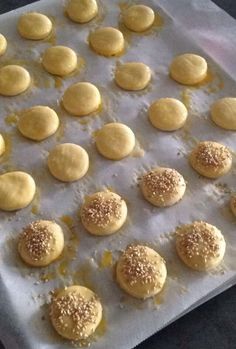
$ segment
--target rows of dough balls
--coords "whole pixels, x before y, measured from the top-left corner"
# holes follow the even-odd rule
[[[145,199],[155,206],[160,207],[168,207],[177,203],[183,198],[186,188],[186,183],[183,176],[175,169],[158,167],[144,174],[140,182],[140,187]],[[85,149],[78,145],[70,143],[66,143],[58,145],[50,151],[47,162],[49,170],[54,177],[63,182],[72,182],[80,179],[87,173],[89,166],[89,156]],[[190,165],[200,174],[208,178],[218,178],[228,173],[232,165],[232,156],[228,148],[218,143],[210,141],[205,141],[198,144],[192,151],[189,156]],[[0,174],[0,209],[7,211],[12,211],[21,209],[29,205],[35,196],[36,186],[33,178],[28,173],[17,171]],[[119,149],[117,143],[117,133],[124,130],[128,135],[132,141],[132,147],[135,143],[135,138],[129,128],[122,124],[117,123],[105,125],[100,132],[103,136],[99,144],[98,148],[104,156],[103,150],[106,150],[107,144],[104,139],[108,134],[108,140],[111,144],[116,143],[116,148]],[[235,215],[235,196],[232,197],[231,204],[232,211]],[[107,151],[110,156],[111,150],[108,145]],[[122,142],[118,145],[122,148]],[[131,142],[128,138],[129,146]]]
[[[95,331],[102,318],[102,304],[98,296],[87,288],[76,285],[67,287],[56,294],[53,298],[50,307],[50,316],[53,326],[60,335],[71,340],[78,340],[85,339]],[[164,287],[167,276],[166,262],[154,249],[145,245],[135,244],[129,244],[121,254],[116,264],[116,281],[120,288],[131,296],[140,299],[145,299],[157,295]],[[214,268],[219,265],[224,256],[226,245],[222,233],[214,226],[202,221],[195,222],[177,227],[175,233],[176,251],[181,260],[189,267],[194,270],[203,271]],[[30,266],[43,267],[53,262],[61,255],[64,245],[64,237],[62,228],[55,222],[42,220],[33,222],[24,228],[19,237],[18,244],[18,250],[22,260]],[[82,209],[93,218],[93,223],[102,229],[106,224],[110,226],[117,224],[122,225],[121,219],[127,211],[124,201],[113,193],[99,193],[88,199]],[[100,202],[104,210],[104,203],[109,201],[111,218],[109,215],[103,216],[103,222],[99,225],[95,218],[100,219],[102,215]],[[91,233],[91,221],[88,228]]]
[[[87,153],[80,145],[66,143],[57,146],[50,153],[48,159],[48,166],[52,174],[61,181],[70,182],[82,178],[87,172],[89,165],[89,158]],[[213,142],[201,142],[195,150],[191,153],[190,162],[193,168],[206,177],[216,178],[228,172],[231,168],[232,158],[228,149],[219,143]],[[135,146],[135,136],[128,126],[118,123],[106,124],[97,134],[96,139],[97,150],[105,157],[114,160],[119,160],[129,155]],[[43,140],[55,133],[59,125],[59,119],[54,110],[45,106],[36,106],[22,112],[18,124],[18,129],[24,136],[37,141]],[[101,103],[101,96],[97,87],[85,81],[71,85],[65,92],[62,99],[63,106],[70,114],[79,116],[88,115],[97,110]],[[163,131],[173,131],[183,126],[186,120],[188,112],[184,104],[173,98],[162,98],[151,104],[148,113],[149,119],[153,126]],[[198,82],[205,78],[207,71],[207,63],[202,57],[191,54],[185,54],[175,58],[170,67],[170,74],[176,81],[187,84]],[[150,80],[151,76],[151,69],[142,63],[131,62],[122,65],[116,70],[115,79],[120,87],[127,90],[136,90],[145,88]],[[235,98],[223,98],[214,103],[211,108],[212,119],[221,126],[227,129],[234,129],[235,115]],[[154,183],[149,182],[149,190],[143,186],[143,193],[147,200],[158,206],[170,206],[172,202],[175,203],[181,199],[185,190],[185,185],[179,184],[180,189],[167,188],[168,196],[176,198],[167,200],[161,191],[166,191],[165,186],[160,186],[159,191],[153,187]],[[14,202],[6,203],[3,199],[2,209],[12,210],[24,207],[32,200],[32,193],[35,189],[35,184],[33,189],[26,192],[31,194],[26,199],[21,195],[21,202],[17,207]],[[16,182],[22,184],[20,180],[14,180],[13,185],[9,179],[16,177],[16,173],[7,173],[1,177],[3,194],[12,186],[13,191]],[[52,47],[47,50],[55,49],[54,57],[61,56],[58,52],[62,52],[64,47]],[[1,152],[4,153],[4,141],[1,136]],[[158,170],[154,170],[149,177],[153,177]],[[14,88],[14,82],[10,86]],[[70,66],[69,62],[66,66]]]
[[[53,299],[50,311],[52,323],[59,334],[66,338],[75,340],[87,338],[94,332],[102,317],[102,305],[98,297],[90,290],[81,286],[71,286],[60,292]],[[130,244],[119,258],[116,269],[117,282],[123,290],[132,296],[143,299],[153,296],[161,291],[165,283],[167,272],[165,262],[161,256],[150,247]],[[195,222],[176,228],[176,250],[182,261],[191,268],[198,270],[205,270],[217,266],[223,258],[225,251],[224,237],[217,228],[205,222]],[[37,221],[24,228],[19,240],[18,248],[23,261],[32,266],[45,266],[56,260],[62,253],[64,246],[64,236],[61,227],[53,221]],[[89,233],[97,235],[107,235],[117,232],[125,223],[127,216],[127,206],[124,200],[117,194],[106,191],[93,194],[87,197],[80,210],[82,224]],[[152,204],[159,207],[167,207],[175,204],[184,196],[186,185],[183,176],[174,169],[164,168],[156,168],[142,176],[140,187],[145,198]],[[87,152],[76,144],[60,144],[51,151],[48,158],[48,166],[50,171],[57,179],[68,182],[80,179],[86,174],[89,166],[89,158]],[[214,142],[201,142],[191,153],[189,158],[191,166],[199,173],[210,178],[216,178],[228,172],[231,168],[232,158],[229,150],[221,144]],[[105,157],[114,160],[120,160],[131,153],[135,144],[135,136],[128,126],[118,123],[106,124],[97,134],[96,139],[97,150]],[[9,211],[26,207],[32,200],[35,193],[35,184],[32,177],[22,172],[10,172],[0,176],[0,198],[5,197],[5,193],[13,193],[8,200],[3,200],[2,209]],[[59,120],[55,112],[48,107],[36,106],[23,112],[18,123],[18,129],[26,137],[40,142],[55,133],[59,125]],[[187,110],[181,102],[172,98],[163,98],[154,102],[149,109],[148,116],[153,126],[163,131],[174,131],[183,126],[187,117]],[[72,85],[66,90],[62,99],[63,106],[70,114],[78,116],[87,115],[97,110],[101,103],[100,91],[93,85],[85,82]],[[191,54],[185,54],[175,58],[170,67],[170,76],[180,84],[193,85],[203,80],[207,73],[207,63],[202,57]],[[41,63],[48,73],[62,76],[70,74],[77,68],[77,54],[68,47],[54,46],[46,50]],[[124,90],[143,90],[151,81],[151,69],[142,63],[128,62],[118,67],[115,74],[115,82]],[[99,28],[89,35],[90,47],[100,55],[113,56],[123,52],[125,43],[122,33],[117,28]],[[0,94],[11,96],[24,92],[30,85],[30,75],[24,68],[17,66],[5,66],[0,71]],[[18,30],[22,37],[32,40],[42,40],[52,32],[52,23],[47,16],[37,13],[30,13],[22,16],[18,24]],[[136,32],[141,32],[151,28],[156,15],[148,6],[136,5],[127,9],[123,16],[123,21],[127,28]],[[212,120],[224,129],[236,129],[236,98],[224,98],[214,103],[211,109]],[[71,0],[65,10],[69,18],[80,23],[85,23],[97,16],[98,8],[95,0]],[[5,52],[7,45],[5,38],[0,35],[0,55]],[[4,140],[0,137],[0,150],[4,153]],[[236,199],[231,207],[236,212]],[[20,198],[16,206],[15,197]]]

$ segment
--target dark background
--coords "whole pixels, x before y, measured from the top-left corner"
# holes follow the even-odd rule
[[[211,300],[167,327],[138,346],[136,349],[212,349],[236,349],[236,286]],[[33,2],[32,0],[0,0],[0,14]],[[236,19],[236,0],[214,0],[215,3],[226,11]],[[0,344],[0,349],[4,349],[2,345]],[[235,67],[236,65],[236,56],[235,58]],[[9,349],[15,348],[6,348]]]

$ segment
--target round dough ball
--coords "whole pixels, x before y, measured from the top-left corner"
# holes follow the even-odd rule
[[[207,70],[208,68],[206,60],[202,57],[198,55],[194,54],[186,53],[188,54],[183,54],[175,57],[171,64],[170,69],[170,76],[175,80],[181,84],[188,85],[194,85],[201,82],[206,78],[207,74]]]
[[[116,82],[122,89],[132,91],[136,91],[144,89],[148,84],[150,82],[151,76],[151,72],[150,68],[146,65],[142,63],[138,62],[130,62],[121,65],[117,67],[115,75],[115,80]]]
[[[132,31],[137,32],[143,32],[150,28],[153,24],[155,19],[155,14],[153,10],[149,7],[144,5],[133,5],[126,10],[123,15],[123,20],[126,27]]]
[[[30,75],[26,69],[20,66],[16,65],[8,65],[1,68],[0,69],[0,95],[7,96],[15,96],[22,93],[28,89],[30,85],[31,80]]]
[[[98,110],[101,104],[101,96],[99,91],[96,86],[90,83],[86,82],[80,82],[72,85],[66,90],[63,96],[62,101],[64,107],[67,112],[75,116],[82,116],[90,114]]]
[[[0,156],[2,156],[5,151],[6,148],[4,139],[2,135],[0,133]]]
[[[0,56],[2,56],[5,52],[7,48],[7,41],[5,37],[1,34],[0,35]]]
[[[148,113],[150,121],[154,127],[162,131],[174,131],[180,128],[185,124],[188,114],[187,109],[183,103],[176,99],[172,98],[162,98],[155,101],[150,107]]]
[[[175,204],[183,198],[186,188],[186,184],[184,179],[182,175],[174,169],[166,168],[159,167],[147,173],[142,177],[141,184],[141,190],[146,200],[155,206],[160,207],[166,207],[171,206]]]
[[[77,341],[78,340],[86,339],[95,332],[102,318],[102,305],[97,295],[89,289],[85,287],[75,285],[77,286],[70,286],[61,291],[53,297],[50,309],[50,316],[52,324],[56,331],[63,337],[68,339]]]
[[[73,21],[80,23],[86,23],[90,21],[96,16],[98,12],[98,8],[96,0],[70,0],[67,6],[66,11],[69,18]]]
[[[220,143],[209,141],[205,141],[199,143],[191,153],[189,159],[191,165],[197,172],[203,176],[210,178],[217,178],[222,176],[229,172],[231,168],[232,164],[232,156],[228,148]]]
[[[40,221],[35,221],[25,227],[20,235],[18,245],[18,250],[20,255],[24,262],[34,267],[43,267],[48,265],[58,258],[61,254],[64,247],[64,237],[62,229],[59,225],[52,221],[42,220],[38,220]]]
[[[102,127],[98,132],[96,138],[96,146],[100,154],[109,159],[114,160],[120,160],[127,156],[131,153],[135,146],[135,136],[132,130],[127,126],[123,124],[119,123],[109,123]]]
[[[132,296],[137,298],[144,299],[151,297],[159,293],[162,289],[165,283],[167,275],[167,271],[165,262],[163,258],[154,250],[146,246],[138,245],[129,245],[123,253],[120,258],[117,264],[116,271],[116,278],[118,283],[123,290]]]
[[[236,217],[236,194],[233,194],[230,201],[230,207],[232,212]]]
[[[18,171],[14,171],[12,172],[8,172],[0,175],[0,209],[7,211],[12,211],[21,209],[29,205],[33,199],[36,191],[36,186],[33,178],[28,174],[24,172]]]
[[[176,246],[177,252],[181,260],[189,267],[196,270],[201,271],[205,271],[213,268],[219,265],[223,258],[225,253],[226,244],[223,236],[221,232],[214,226],[205,222],[201,221],[196,221],[191,224],[182,225],[176,229]]]
[[[52,23],[50,19],[45,15],[40,13],[34,12],[30,12],[24,14],[20,16],[17,27],[19,33],[23,38],[31,40],[40,40],[44,39],[49,36],[52,30]]]
[[[54,134],[57,130],[59,126],[59,118],[54,110],[46,106],[35,106],[23,111],[21,115],[17,125],[19,130],[22,134],[24,136],[30,139],[37,141],[41,141],[45,139]]]
[[[44,52],[42,60],[42,64],[46,71],[54,75],[63,76],[65,76],[71,73],[76,69],[77,65],[77,56],[75,52],[70,48],[65,46],[54,46],[50,47]]]
[[[108,57],[115,56],[121,53],[124,49],[124,45],[125,43],[124,38],[122,32],[115,28],[111,27],[103,27],[105,28],[100,28],[91,33],[89,37],[89,41],[90,45],[94,51],[100,55],[106,56]]]
[[[125,202],[118,194],[107,191],[102,192],[98,192],[86,197],[85,201],[81,208],[80,214],[82,223],[86,230],[90,232],[91,234],[100,236],[104,235],[108,235],[112,234],[116,232],[122,227],[126,220],[127,216],[127,207]]]
[[[233,98],[228,97],[217,100],[211,107],[211,117],[214,122],[219,126],[224,129],[229,130],[236,130],[236,98]]]
[[[78,180],[84,176],[87,172],[89,167],[89,158],[87,153],[81,146],[74,144],[69,143],[65,143],[56,146],[49,154],[48,159],[48,166],[51,173],[54,177],[61,181],[68,182],[72,182]]]

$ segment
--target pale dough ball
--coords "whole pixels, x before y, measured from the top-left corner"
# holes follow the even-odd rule
[[[5,52],[7,48],[7,41],[5,37],[1,34],[0,35],[0,56],[2,56]]]
[[[4,154],[2,153],[4,153],[6,148],[4,139],[2,135],[0,133],[0,156]]]
[[[34,12],[30,12],[24,14],[20,16],[17,27],[20,34],[23,38],[33,40],[39,40],[44,39],[49,36],[52,30],[52,23],[50,19],[45,15],[40,13]]]
[[[56,331],[63,337],[68,339],[78,341],[76,340],[86,339],[94,333],[102,318],[102,305],[97,295],[89,289],[85,287],[76,285],[67,287],[55,295],[52,300],[50,308],[50,316],[52,324]]]
[[[99,54],[108,57],[117,55],[121,53],[124,49],[124,45],[125,43],[123,35],[118,29],[111,27],[103,27],[105,28],[100,28],[91,33],[89,37],[89,42],[94,51]]]
[[[127,216],[127,206],[124,200],[117,194],[113,192],[107,191],[102,192],[98,192],[86,197],[84,203],[81,208],[80,214],[82,223],[85,228],[89,232],[94,235],[108,235],[112,234],[116,232],[122,227],[126,220]]]
[[[176,229],[176,246],[177,252],[181,260],[189,267],[196,270],[201,271],[205,271],[213,268],[219,265],[223,258],[225,253],[226,244],[223,236],[221,232],[214,226],[205,222],[201,221],[196,221],[191,224],[182,225]]]
[[[132,130],[127,126],[123,124],[119,123],[109,123],[102,127],[98,132],[96,136],[96,146],[100,154],[109,159],[114,160],[120,160],[127,156],[131,153],[135,146],[135,136]]]
[[[118,85],[119,86],[123,89],[125,90],[136,91],[144,89],[148,84],[150,82],[151,76],[151,72],[150,68],[146,65],[142,63],[138,62],[128,62],[130,63],[125,63],[117,67],[115,74],[115,80]]]
[[[208,68],[206,60],[201,56],[194,54],[189,53],[183,54],[175,57],[171,64],[170,69],[170,74],[173,79],[182,84],[187,85],[194,85],[201,82],[206,78],[207,74],[207,70]]]
[[[193,150],[190,155],[189,160],[191,165],[197,172],[203,176],[210,178],[217,178],[224,175],[230,171],[232,164],[232,157],[231,153],[227,147],[219,143],[210,141],[205,141],[199,143]]]
[[[16,65],[8,65],[1,68],[0,69],[0,95],[7,96],[15,96],[22,93],[28,89],[30,85],[31,80],[30,75],[26,69],[20,66]]]
[[[33,199],[36,191],[36,186],[33,178],[28,174],[24,172],[18,171],[14,171],[12,172],[8,172],[0,175],[0,209],[7,211],[12,211],[21,209],[29,205]]]
[[[160,130],[165,131],[174,131],[182,127],[186,121],[188,114],[187,109],[183,103],[176,99],[172,98],[162,98],[155,101],[150,107],[148,113],[150,121],[154,127]]]
[[[89,167],[89,158],[87,152],[81,146],[74,144],[69,143],[65,143],[56,146],[49,154],[48,159],[48,166],[51,173],[54,177],[61,181],[68,182],[72,182],[78,180],[84,176],[87,172]]]
[[[230,206],[231,210],[235,217],[236,215],[236,194],[233,194],[230,201]]]
[[[140,184],[142,192],[146,200],[155,206],[160,207],[166,207],[171,206],[175,204],[183,198],[186,188],[186,184],[184,179],[182,175],[174,169],[159,167],[147,173],[143,176]]]
[[[101,96],[99,91],[96,86],[90,83],[86,82],[80,82],[70,86],[65,92],[63,96],[62,101],[64,107],[67,112],[75,116],[82,116],[90,114],[98,110],[101,104]]]
[[[80,23],[86,23],[90,21],[96,16],[98,12],[98,8],[96,0],[70,0],[66,8],[66,11],[69,18],[74,21]]]
[[[229,130],[236,130],[236,98],[228,97],[217,100],[211,107],[211,117],[214,122],[219,126],[222,128]]]
[[[126,27],[132,31],[137,32],[141,32],[145,31],[150,28],[153,24],[155,19],[155,14],[153,10],[149,7],[144,5],[133,5],[126,10],[123,15],[123,20]]]
[[[37,141],[41,141],[45,139],[54,134],[57,130],[59,126],[59,118],[54,110],[46,106],[35,106],[23,111],[20,117],[17,125],[19,130],[22,134],[24,136],[30,139]]]
[[[61,254],[64,247],[64,237],[62,229],[59,225],[52,221],[42,220],[38,220],[40,221],[35,221],[25,227],[20,235],[18,245],[18,250],[20,255],[24,262],[34,267],[43,267],[48,265],[58,258]]]
[[[118,261],[116,269],[116,278],[118,283],[123,290],[132,296],[137,298],[144,299],[151,297],[159,293],[162,289],[165,283],[167,275],[167,271],[165,262],[163,258],[154,250],[146,246],[138,245],[129,245],[123,253]]]
[[[52,74],[60,76],[65,76],[71,73],[76,69],[77,65],[77,56],[76,54],[71,48],[63,46],[54,46],[50,47],[44,52],[42,60],[42,64],[46,71]]]

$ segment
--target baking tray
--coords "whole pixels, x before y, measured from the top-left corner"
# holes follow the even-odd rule
[[[196,35],[197,28],[192,25],[189,36],[186,28],[190,29],[188,20],[182,21],[184,8],[191,18],[195,12],[199,16],[199,2],[180,1],[177,6],[175,1],[144,1],[161,15],[155,28],[147,35],[135,35],[125,31],[128,46],[124,56],[111,60],[96,55],[89,48],[87,42],[89,31],[99,26],[111,25],[120,26],[119,19],[120,7],[125,6],[115,1],[100,1],[101,10],[97,20],[82,26],[70,22],[63,14],[63,1],[53,0],[49,2],[43,0],[0,16],[0,31],[9,38],[9,46],[6,56],[1,57],[0,64],[19,63],[26,67],[33,77],[34,85],[23,95],[12,98],[1,98],[1,113],[0,128],[5,134],[8,144],[8,150],[1,164],[1,172],[16,169],[24,170],[32,174],[39,190],[34,201],[27,209],[13,213],[0,213],[1,227],[0,247],[2,252],[1,281],[1,307],[2,311],[1,336],[6,348],[28,348],[32,349],[64,348],[70,345],[55,334],[48,320],[49,293],[53,289],[77,282],[90,287],[98,293],[104,305],[104,318],[95,339],[91,344],[92,348],[126,349],[131,348],[185,313],[235,283],[234,255],[236,244],[234,233],[235,221],[228,209],[229,194],[234,188],[235,163],[230,174],[216,181],[211,181],[198,177],[188,165],[187,155],[198,140],[214,139],[234,148],[234,133],[221,130],[211,123],[208,116],[209,105],[220,96],[234,95],[235,82],[231,67],[230,52],[227,56],[225,66],[210,45]],[[121,250],[131,241],[143,241],[158,250],[167,261],[168,277],[166,286],[159,296],[144,302],[133,300],[119,289],[113,279],[113,267]],[[220,268],[204,275],[187,269],[176,257],[171,231],[179,224],[202,218],[220,228],[224,234],[227,242],[227,250],[224,262]],[[39,218],[55,219],[62,225],[65,232],[67,247],[61,259],[47,268],[39,270],[30,269],[21,262],[16,252],[17,233],[28,223]],[[129,212],[128,223],[117,234],[104,238],[92,237],[85,232],[78,219],[78,209],[85,195],[104,188],[117,191],[127,200]],[[137,186],[138,177],[147,170],[156,165],[173,167],[180,171],[189,183],[185,198],[177,205],[164,210],[153,208],[143,200]],[[73,142],[84,146],[90,155],[91,167],[87,176],[78,182],[66,185],[55,180],[47,171],[46,162],[48,152],[56,143]],[[61,126],[56,135],[40,144],[31,142],[18,135],[15,124],[15,113],[19,110],[36,104],[44,104],[55,108],[60,117]],[[118,120],[130,126],[136,134],[137,144],[132,156],[119,162],[105,160],[97,154],[93,138],[94,132],[105,123]],[[90,81],[97,85],[103,97],[103,108],[99,116],[80,118],[70,117],[60,108],[60,100],[64,90],[75,81]],[[154,99],[167,96],[175,97],[183,100],[189,109],[189,120],[182,130],[169,134],[159,132],[151,127],[147,119],[147,107]],[[197,52],[208,59],[211,74],[208,83],[193,89],[176,84],[168,77],[168,66],[174,55],[185,52]],[[80,73],[63,80],[49,76],[40,66],[40,57],[45,48],[54,43],[67,45],[75,49],[80,55]],[[151,66],[153,73],[150,88],[140,93],[128,93],[117,88],[112,80],[116,61],[138,60]],[[16,21],[20,14],[33,9],[50,15],[55,25],[55,33],[48,40],[36,43],[21,39],[16,32]],[[204,13],[215,10],[207,1]],[[107,256],[112,256],[112,264]]]

